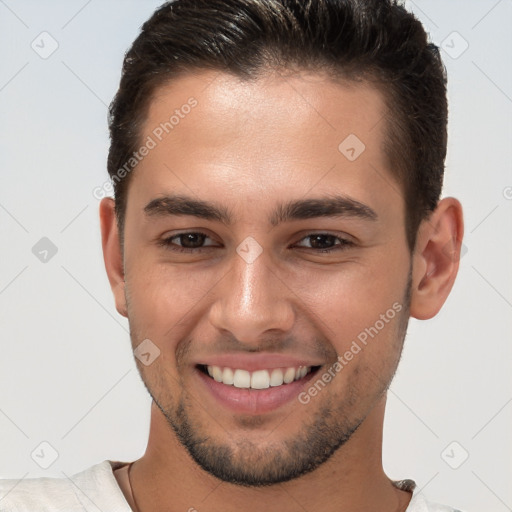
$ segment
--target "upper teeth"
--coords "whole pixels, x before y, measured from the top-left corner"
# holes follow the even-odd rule
[[[289,383],[302,378],[311,371],[311,367],[301,366],[297,367],[279,368],[266,370],[266,369],[251,372],[242,369],[222,368],[218,366],[207,366],[207,370],[210,376],[219,382],[239,388],[264,389]]]

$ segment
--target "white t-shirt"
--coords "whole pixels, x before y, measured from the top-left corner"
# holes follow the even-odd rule
[[[0,480],[0,512],[132,512],[117,481],[113,471],[127,464],[126,462],[106,460],[68,478],[50,478],[46,477],[16,480],[17,479],[6,479]],[[461,512],[449,507],[427,502],[423,495],[416,492],[416,484],[411,480],[404,480],[393,483],[400,489],[414,492],[406,512]]]

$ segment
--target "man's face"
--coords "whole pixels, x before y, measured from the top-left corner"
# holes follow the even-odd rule
[[[383,150],[385,122],[383,98],[378,91],[364,84],[336,84],[319,75],[269,76],[245,83],[229,75],[207,72],[183,77],[160,89],[152,101],[140,140],[152,148],[134,171],[128,192],[125,229],[125,293],[133,347],[148,338],[161,352],[149,366],[138,363],[143,380],[170,427],[200,466],[223,480],[251,485],[284,481],[313,470],[344,444],[382,398],[398,364],[407,322],[410,255],[406,242],[404,204],[400,186],[391,175]],[[171,214],[178,202],[161,200],[170,195],[208,203],[225,215],[219,216],[203,206],[195,215]],[[345,201],[335,214],[326,215],[319,205],[338,197]],[[305,376],[288,368],[313,368]],[[290,203],[309,201],[313,203],[287,208]],[[279,385],[281,378],[297,380]],[[171,127],[162,127],[174,115]],[[262,389],[245,388],[249,383]]]

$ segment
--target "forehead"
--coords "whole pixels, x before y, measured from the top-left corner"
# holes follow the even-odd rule
[[[272,132],[272,138],[277,146],[284,137],[294,134],[298,138],[322,138],[329,133],[335,143],[343,135],[357,132],[363,138],[370,139],[369,133],[382,120],[385,111],[382,94],[367,82],[346,80],[335,82],[323,73],[305,72],[287,73],[275,70],[267,73],[256,79],[245,80],[226,73],[209,71],[186,75],[156,90],[149,107],[145,131],[149,130],[168,118],[175,109],[179,110],[191,97],[196,98],[199,108],[194,108],[193,117],[197,122],[194,127],[197,136],[204,142],[210,141],[216,145],[222,140],[227,143],[232,142],[228,136],[239,138],[245,133],[256,129],[259,133],[259,139],[269,141],[268,133]],[[180,135],[187,136],[186,128],[173,133],[173,137],[179,141]],[[293,140],[287,139],[287,146],[293,145]]]
[[[226,199],[257,201],[259,197],[284,191],[299,198],[309,191],[328,193],[334,188],[368,202],[379,192],[378,188],[365,185],[387,172],[383,144],[385,105],[381,92],[365,82],[335,82],[322,74],[307,72],[291,74],[272,72],[253,80],[245,80],[220,72],[204,71],[183,76],[159,88],[152,97],[140,139],[142,144],[150,139],[154,142],[148,155],[138,164],[133,179],[138,191],[148,199],[153,195],[178,191],[212,199],[219,193]]]

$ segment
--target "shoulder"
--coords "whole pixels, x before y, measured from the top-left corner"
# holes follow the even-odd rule
[[[56,478],[45,477],[37,478],[7,479],[0,480],[0,512],[56,512],[64,510],[68,512],[82,512],[90,510],[97,510],[98,502],[94,503],[96,497],[100,496],[102,500],[100,493],[115,494],[115,488],[109,490],[109,486],[112,487],[112,467],[109,461],[104,461],[70,477]],[[117,499],[121,497],[113,496]]]
[[[43,512],[51,512],[64,509],[72,512],[77,511],[82,509],[74,491],[71,482],[66,479],[58,478],[40,477],[42,478],[32,478],[0,480],[0,512],[32,512],[36,510]]]
[[[428,501],[422,493],[418,489],[415,482],[409,479],[398,481],[393,481],[393,485],[399,489],[412,493],[412,497],[405,512],[464,512],[451,507]]]
[[[427,501],[423,495],[419,494],[418,495],[414,495],[410,502],[406,512],[464,512],[449,506],[433,502]]]

